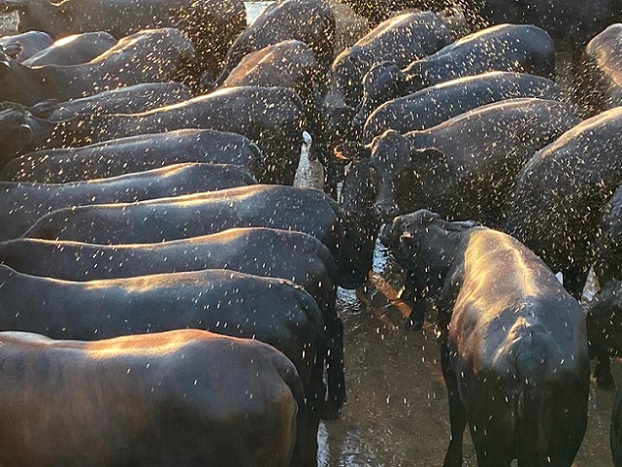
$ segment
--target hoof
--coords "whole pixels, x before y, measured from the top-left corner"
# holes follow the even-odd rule
[[[611,390],[615,389],[615,384],[614,382],[611,374],[607,375],[599,376],[596,377],[596,383],[598,387],[604,390]]]
[[[340,413],[340,409],[336,404],[326,403],[323,407],[320,415],[322,419],[327,420],[335,420],[339,418]]]

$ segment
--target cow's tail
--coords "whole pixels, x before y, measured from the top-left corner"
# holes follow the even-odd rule
[[[297,405],[296,424],[296,438],[291,461],[291,466],[306,466],[306,457],[311,454],[308,451],[308,440],[307,411],[304,389],[301,380],[295,367],[287,358],[281,355],[282,359],[275,359],[274,364],[279,374],[283,380],[288,386]]]
[[[558,355],[550,345],[554,345],[547,336],[538,334],[536,338],[532,336],[523,338],[517,349],[516,367],[517,391],[514,398],[515,410],[515,443],[516,455],[521,465],[540,465],[539,461],[545,454],[547,446],[542,446],[543,440],[546,439],[546,434],[542,433],[542,420],[547,403],[543,399],[547,394],[544,382],[546,371],[546,362]]]

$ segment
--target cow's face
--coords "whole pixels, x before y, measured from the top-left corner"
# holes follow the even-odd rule
[[[375,198],[375,186],[370,176],[368,159],[364,158],[358,160],[351,160],[346,169],[346,174],[341,193],[341,223],[344,240],[340,246],[338,255],[339,275],[342,280],[341,286],[347,288],[355,288],[365,283],[372,266],[375,241],[380,224],[373,214],[373,205]]]
[[[401,264],[411,271],[425,275],[435,281],[442,276],[444,272],[456,256],[458,246],[464,233],[477,226],[473,221],[448,222],[440,218],[438,214],[425,210],[420,210],[413,213],[397,217],[381,237],[381,241],[390,249],[392,253]]]
[[[403,92],[405,83],[405,77],[400,68],[392,62],[383,62],[374,66],[365,76],[363,80],[363,91],[364,107],[370,108],[374,108],[379,104],[401,96]]]
[[[587,321],[588,339],[590,343],[590,353],[594,355],[605,353],[621,354],[622,350],[622,282],[618,281],[609,281],[604,287],[595,297],[589,307],[587,315]]]
[[[336,58],[332,67],[332,71],[336,88],[335,92],[339,94],[347,106],[354,107],[358,106],[363,92],[361,83],[364,75],[364,70],[368,67],[367,63],[350,54],[348,50],[346,50]]]
[[[396,200],[399,181],[410,167],[410,144],[408,139],[393,130],[389,130],[372,141],[371,147],[370,170],[377,185],[377,196],[375,206],[375,214],[385,222],[391,221],[399,212]]]
[[[22,109],[8,109],[0,111],[0,165],[2,167],[12,159],[25,152],[29,149],[33,139],[33,130],[28,121],[28,116],[26,111]]]

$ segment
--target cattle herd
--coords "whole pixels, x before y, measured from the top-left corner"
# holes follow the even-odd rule
[[[468,424],[480,466],[571,466],[586,432],[591,357],[597,385],[614,388],[609,356],[622,351],[622,134],[622,0],[502,0],[376,1],[280,0],[269,5],[249,26],[242,0],[0,0],[0,12],[19,14],[19,33],[0,38],[0,416],[0,465],[102,465],[317,466],[319,420],[338,418],[347,396],[344,371],[343,325],[336,302],[337,288],[356,289],[367,284],[378,239],[405,270],[402,299],[413,307],[404,332],[419,330],[428,318],[438,327],[441,369],[448,391],[451,434],[445,459],[429,459],[429,465],[462,466],[462,439]],[[302,148],[324,167],[323,190],[293,186]],[[618,393],[611,420],[611,450],[615,467],[622,466],[622,392]],[[579,303],[590,268],[597,275],[601,290],[590,304]],[[558,78],[560,50],[570,51],[565,86]]]

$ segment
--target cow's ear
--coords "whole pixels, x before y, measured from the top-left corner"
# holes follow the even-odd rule
[[[11,71],[11,62],[9,58],[6,54],[3,47],[1,45],[0,48],[0,76],[3,76]]]
[[[21,13],[25,12],[27,8],[28,0],[0,0],[0,12],[5,13],[9,13],[13,11],[17,11]]]
[[[371,151],[369,147],[356,142],[344,142],[333,149],[334,157],[334,161],[345,165],[353,161],[371,158]]]
[[[6,55],[10,58],[14,60],[17,59],[23,50],[23,45],[19,42],[12,42],[14,43],[5,44],[3,48]]]
[[[416,152],[417,156],[416,157],[418,161],[418,166],[425,167],[429,170],[439,170],[443,171],[443,167],[447,167],[448,161],[445,153],[435,148],[422,148],[411,152]]]
[[[409,74],[403,75],[403,79],[401,83],[398,84],[398,86],[402,92],[413,93],[428,87],[427,81],[423,75],[418,73]]]
[[[418,252],[419,244],[416,238],[408,231],[405,231],[400,235],[399,240],[400,247],[403,252],[414,256]]]
[[[33,136],[33,132],[30,126],[25,124],[21,124],[18,128],[17,130],[19,138],[23,145],[28,145],[32,142]]]
[[[43,119],[49,119],[58,106],[58,103],[54,100],[46,100],[38,103],[31,107],[30,112],[35,117]]]

